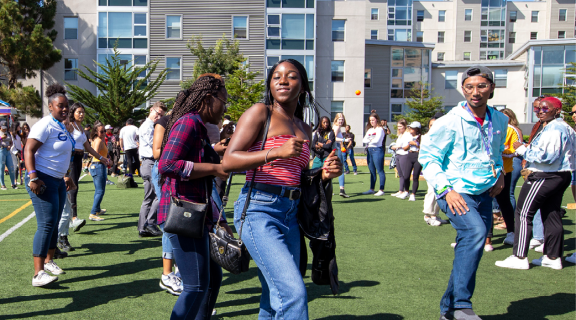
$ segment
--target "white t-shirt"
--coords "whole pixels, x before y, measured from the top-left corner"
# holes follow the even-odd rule
[[[385,135],[384,131],[382,127],[378,127],[374,128],[371,128],[367,131],[362,143],[366,143],[368,148],[369,147],[382,147],[382,142]]]
[[[399,137],[398,138],[396,142],[396,147],[398,147],[398,149],[396,149],[396,154],[399,155],[404,155],[408,154],[408,151],[403,150],[402,148],[408,144],[408,142],[412,140],[412,135],[407,131]]]
[[[147,118],[142,124],[138,130],[138,139],[140,143],[139,148],[139,156],[141,157],[152,158],[153,156],[152,146],[153,146],[154,125],[154,121],[148,118]]]
[[[86,141],[87,143],[87,138],[85,134],[83,129],[81,127],[77,128],[76,124],[73,123],[74,130],[72,133],[72,135],[76,142],[75,149],[76,151],[80,151],[84,150],[84,145]]]
[[[332,128],[335,134],[336,141],[340,143],[341,142],[344,140],[343,134],[343,130],[345,133],[345,128],[343,127],[337,126],[339,125],[334,125]]]
[[[53,119],[52,116],[46,116],[32,126],[28,138],[36,140],[42,143],[35,155],[35,160],[36,170],[56,178],[63,178],[68,170],[72,152],[72,144],[67,135]]]
[[[126,150],[134,149],[138,148],[138,143],[137,145],[138,137],[138,129],[136,126],[132,125],[127,125],[121,129],[119,134],[119,138],[123,140],[123,149]]]
[[[13,144],[11,150],[11,151],[13,154],[17,154],[19,150],[21,153],[22,149],[22,144],[20,136],[16,134],[15,136],[12,136]]]

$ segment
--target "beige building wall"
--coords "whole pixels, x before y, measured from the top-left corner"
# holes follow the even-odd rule
[[[575,18],[576,4],[575,0],[556,0],[554,1],[547,1],[547,24],[546,22],[548,37],[550,39],[558,39],[558,31],[565,31],[565,38],[572,38],[576,37],[574,33],[575,31]],[[566,21],[559,21],[559,13],[560,9],[566,9]]]
[[[546,28],[549,23],[547,23],[546,7],[547,3],[544,1],[516,1],[507,3],[506,32],[506,56],[507,56],[517,50],[528,41],[530,40],[531,32],[537,32],[538,39],[547,39],[547,35]],[[531,21],[532,11],[539,11],[539,23],[531,22]],[[510,12],[515,11],[517,12],[517,18],[516,22],[510,22]],[[510,43],[510,32],[515,32],[515,43]]]
[[[378,30],[378,36],[377,40],[387,40],[387,18],[388,14],[387,9],[387,0],[366,0],[365,8],[366,16],[365,39],[371,39],[371,30]],[[379,11],[379,20],[371,20],[371,9],[376,7]]]
[[[346,120],[353,128],[361,128],[363,121],[364,95],[364,73],[365,39],[361,36],[366,28],[366,1],[317,1],[317,26],[316,73],[316,99],[326,110],[330,110],[331,101],[343,101]],[[333,43],[331,35],[331,24],[333,19],[346,19],[345,34],[345,41]],[[331,60],[344,60],[344,82],[331,82]],[[357,134],[356,142],[361,144],[362,136]],[[362,91],[360,95],[355,94],[356,89]]]
[[[457,17],[453,14],[456,2],[452,1],[433,2],[423,1],[413,2],[413,13],[414,31],[424,31],[423,42],[436,44],[432,54],[432,61],[437,62],[438,52],[444,52],[444,61],[452,61],[455,59],[456,37],[456,23]],[[416,15],[418,10],[424,10],[424,21],[417,23]],[[439,22],[438,17],[441,10],[446,10],[445,22]],[[438,32],[444,32],[444,43],[438,43]]]

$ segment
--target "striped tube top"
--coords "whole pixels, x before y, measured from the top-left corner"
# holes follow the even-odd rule
[[[247,182],[251,181],[255,169],[256,171],[255,182],[272,185],[287,186],[293,186],[300,185],[301,171],[309,166],[310,154],[309,144],[307,141],[300,156],[288,159],[278,159],[273,161],[271,166],[269,162],[269,164],[247,171],[246,178]],[[280,148],[286,141],[296,136],[290,135],[279,135],[267,139],[264,150],[268,150],[272,148]],[[256,152],[260,150],[262,140],[256,142],[253,146],[248,149],[248,152]]]

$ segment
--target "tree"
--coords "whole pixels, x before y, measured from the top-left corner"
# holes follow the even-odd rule
[[[562,93],[553,95],[557,97],[562,100],[562,110],[566,113],[571,112],[574,105],[576,105],[576,63],[572,62],[566,68],[565,74],[566,76],[566,84],[562,84]],[[570,126],[574,127],[574,122],[571,117],[567,116],[568,117],[564,117],[565,121],[570,124]]]
[[[62,59],[61,51],[54,48],[53,44],[58,32],[53,30],[57,4],[57,0],[46,0],[42,1],[36,0],[0,0],[0,75],[8,80],[8,86],[0,91],[0,98],[4,99],[23,112],[35,116],[41,116],[41,98],[33,86],[23,87],[17,79],[36,77],[38,70],[48,69]]]
[[[192,55],[197,58],[194,64],[193,74],[191,78],[181,82],[182,89],[188,89],[198,76],[205,73],[213,73],[221,75],[225,77],[233,73],[241,67],[242,63],[246,60],[240,52],[238,39],[233,42],[224,36],[217,41],[215,47],[204,47],[201,36],[194,36],[188,41],[187,45]]]
[[[251,72],[247,70],[247,68],[242,67],[234,72],[227,79],[226,86],[228,93],[228,101],[230,102],[230,106],[227,112],[231,117],[232,121],[237,121],[244,112],[254,104],[258,102],[262,99],[262,94],[265,89],[264,80],[256,81],[255,78],[260,74],[257,72]]]
[[[99,120],[105,124],[110,124],[114,126],[122,126],[129,117],[137,120],[144,119],[148,111],[144,109],[134,110],[154,97],[167,75],[167,69],[164,69],[154,81],[149,80],[156,68],[159,61],[151,61],[140,67],[134,67],[132,63],[124,64],[120,61],[119,51],[114,47],[114,55],[107,58],[105,64],[97,63],[99,72],[83,66],[88,73],[78,69],[77,74],[97,87],[99,94],[95,95],[89,90],[67,83],[71,100],[82,103],[86,108],[87,117],[89,121]],[[145,76],[139,79],[141,72],[146,72]]]
[[[430,87],[430,84],[420,82],[415,87],[410,90],[406,103],[411,111],[404,115],[398,116],[397,119],[405,119],[409,124],[414,121],[420,122],[424,130],[428,122],[437,112],[442,111],[442,98],[432,95],[433,88]]]

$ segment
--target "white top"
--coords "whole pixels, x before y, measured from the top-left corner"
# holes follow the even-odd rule
[[[13,144],[11,150],[11,151],[13,154],[17,154],[18,151],[22,152],[22,144],[20,136],[16,134],[15,136],[12,136]]]
[[[396,153],[398,155],[404,155],[408,154],[408,151],[403,150],[402,148],[408,144],[408,142],[412,140],[412,137],[410,133],[406,131],[404,134],[400,135],[396,141],[396,148],[397,146]]]
[[[409,150],[407,151],[411,151],[415,152],[419,151],[419,146],[410,145]],[[409,135],[411,139],[408,140],[409,143],[409,141],[413,141],[417,142],[419,135],[415,136],[412,136],[410,133]]]
[[[374,128],[370,128],[366,133],[366,134],[363,139],[363,143],[367,144],[367,147],[382,147],[382,142],[384,138],[385,134],[385,133],[382,127],[378,127]]]
[[[342,132],[345,131],[345,128],[337,125],[334,125],[333,128],[332,128],[335,134],[335,136],[336,142],[340,142],[341,143],[342,141],[347,142],[348,139],[344,139]]]
[[[75,149],[77,151],[83,151],[84,149],[84,145],[87,141],[87,138],[85,134],[83,129],[78,127],[75,123],[72,123],[74,130],[72,133],[72,135],[76,142]]]
[[[123,149],[126,150],[134,149],[138,148],[138,143],[137,145],[138,137],[138,129],[136,126],[132,125],[127,125],[121,129],[119,134],[119,138],[123,140]]]
[[[58,124],[53,119],[50,115],[43,118],[31,127],[28,139],[33,139],[42,143],[35,154],[35,169],[43,173],[51,176],[55,178],[63,178],[68,170],[72,152],[72,144],[68,137],[68,134],[62,130]]]
[[[142,124],[138,130],[138,137],[140,143],[139,146],[139,156],[143,158],[152,158],[153,156],[152,146],[153,144],[154,127],[154,123],[151,119],[147,118]]]

